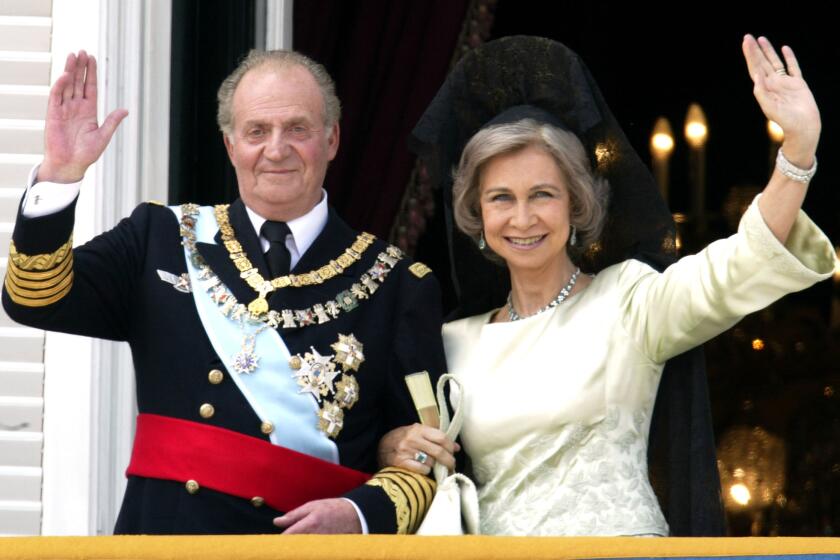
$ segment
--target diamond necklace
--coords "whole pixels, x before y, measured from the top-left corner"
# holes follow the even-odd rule
[[[516,321],[537,315],[555,307],[567,299],[571,292],[581,271],[579,266],[571,276],[567,284],[563,287],[558,295],[549,303],[535,312],[521,317],[515,310],[512,301],[512,292],[509,292],[507,299],[508,313],[509,321]]]

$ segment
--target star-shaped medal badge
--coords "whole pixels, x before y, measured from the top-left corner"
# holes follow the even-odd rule
[[[363,347],[362,343],[356,339],[352,333],[348,335],[339,334],[339,338],[338,342],[332,344],[331,347],[336,352],[335,361],[341,364],[344,372],[351,370],[358,371],[359,367],[364,360]]]
[[[250,349],[244,347],[240,352],[233,357],[232,369],[239,374],[248,374],[254,372],[259,366],[259,357]]]
[[[304,355],[300,368],[293,374],[301,388],[300,393],[308,393],[313,395],[319,403],[322,397],[334,392],[333,382],[339,372],[335,371],[335,366],[332,360],[333,356],[323,356],[311,347],[312,352]]]

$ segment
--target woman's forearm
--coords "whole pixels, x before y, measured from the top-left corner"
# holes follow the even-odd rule
[[[776,167],[758,203],[760,212],[769,229],[782,244],[786,243],[787,239],[804,201],[809,184],[798,181],[783,174],[780,169]],[[787,145],[781,149],[792,164],[801,169],[810,169],[816,159],[812,150],[798,150]]]

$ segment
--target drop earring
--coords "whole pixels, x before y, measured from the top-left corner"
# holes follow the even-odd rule
[[[483,229],[480,234],[480,237],[478,243],[478,247],[482,252],[486,247],[486,242],[484,236]]]
[[[572,225],[571,228],[570,245],[574,246],[577,242],[576,230],[576,226]]]

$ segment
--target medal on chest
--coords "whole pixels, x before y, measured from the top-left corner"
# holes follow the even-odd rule
[[[251,264],[235,237],[227,215],[227,206],[214,208],[216,219],[230,257],[245,282],[257,292],[257,297],[246,305],[240,302],[209,266],[197,250],[195,227],[201,209],[195,204],[184,204],[181,208],[180,233],[192,265],[198,270],[196,288],[205,291],[223,316],[240,326],[243,338],[240,349],[232,358],[231,370],[240,375],[260,374],[260,359],[255,349],[258,336],[266,329],[296,329],[326,323],[342,313],[353,311],[363,302],[371,298],[404,255],[397,247],[390,246],[378,255],[372,266],[347,289],[340,291],[334,298],[304,309],[269,310],[266,297],[270,292],[284,288],[293,288],[322,283],[336,276],[358,260],[375,238],[369,234],[362,234],[343,254],[320,269],[301,275],[290,275],[266,281]],[[350,372],[357,372],[365,359],[362,342],[351,334],[340,334],[337,341],[329,347],[335,354],[323,354],[313,347],[307,353],[293,355],[289,362],[300,393],[309,394],[317,402],[318,429],[334,440],[343,429],[345,411],[351,409],[359,398],[360,390],[357,378]]]
[[[329,437],[335,439],[343,428],[344,422],[344,411],[352,408],[359,398],[359,385],[354,375],[349,371],[358,371],[359,367],[364,361],[363,345],[352,333],[348,335],[339,334],[339,340],[330,347],[337,353],[333,355],[321,355],[314,347],[310,347],[311,351],[293,356],[290,361],[291,367],[297,371],[293,374],[300,388],[300,393],[309,393],[319,405],[318,417],[319,429]]]

